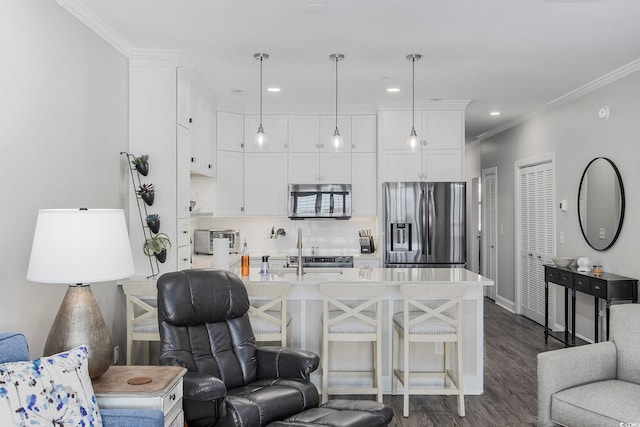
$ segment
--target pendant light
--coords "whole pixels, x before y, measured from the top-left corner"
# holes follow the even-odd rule
[[[330,152],[344,152],[344,142],[338,128],[338,62],[344,59],[344,54],[330,54],[330,60],[335,61],[335,65],[336,69],[335,74],[336,81],[335,86],[335,93],[336,91],[335,99],[336,105],[335,110],[336,124],[334,132],[331,138],[330,145]]]
[[[420,141],[416,132],[415,127],[415,62],[421,59],[421,54],[410,54],[405,57],[412,62],[412,127],[408,138],[406,143],[406,147],[408,151],[413,152],[418,152],[420,145]]]
[[[265,53],[256,53],[253,58],[260,61],[260,111],[259,124],[257,132],[254,138],[254,148],[258,150],[264,150],[268,149],[268,145],[267,136],[264,130],[262,122],[262,105],[263,83],[263,76],[262,72],[263,68],[263,61],[268,59],[269,55]]]

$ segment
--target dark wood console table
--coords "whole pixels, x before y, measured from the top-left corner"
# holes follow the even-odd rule
[[[627,300],[637,304],[638,292],[638,280],[605,272],[598,277],[594,276],[592,272],[579,272],[574,268],[565,268],[552,265],[544,265],[545,273],[545,344],[549,337],[559,340],[567,346],[573,346],[587,343],[588,342],[575,337],[575,313],[576,292],[594,296],[594,304],[595,342],[598,342],[598,331],[599,321],[598,299],[606,300],[606,327],[608,340],[610,306],[612,301]],[[565,311],[565,330],[561,332],[553,332],[548,328],[549,306],[548,308],[549,286],[550,282],[564,287],[565,297],[564,305]],[[571,333],[569,333],[569,325],[568,294],[571,290]]]

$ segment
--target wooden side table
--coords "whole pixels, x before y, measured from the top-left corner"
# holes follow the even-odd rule
[[[93,388],[99,407],[107,409],[158,409],[163,411],[165,419],[165,427],[184,427],[184,415],[182,406],[183,390],[183,377],[188,370],[184,368],[171,366],[111,366],[102,376],[92,382]],[[152,381],[137,385],[130,384],[132,379],[137,379],[143,382],[145,378]]]

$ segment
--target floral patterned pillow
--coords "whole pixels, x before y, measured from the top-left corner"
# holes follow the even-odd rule
[[[79,346],[69,351],[31,361],[6,363],[0,364],[0,425],[31,426],[66,426],[101,427],[102,422],[88,371],[88,351],[86,346]]]

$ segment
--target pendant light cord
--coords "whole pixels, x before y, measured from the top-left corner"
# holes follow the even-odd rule
[[[262,99],[263,93],[262,95],[263,89],[263,57],[261,54],[260,59],[260,109],[260,127],[262,127]]]
[[[415,129],[415,54],[412,58],[412,129]]]
[[[335,62],[336,71],[335,72],[335,91],[336,107],[335,111],[336,129],[338,129],[338,64],[339,60],[340,60],[338,55],[336,55]]]

